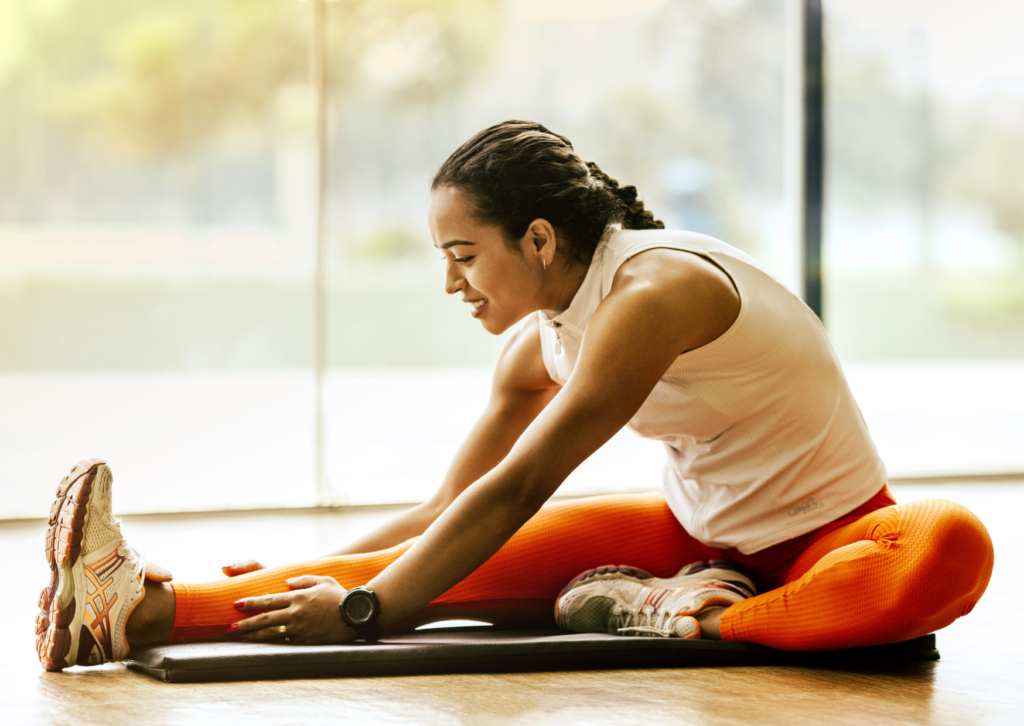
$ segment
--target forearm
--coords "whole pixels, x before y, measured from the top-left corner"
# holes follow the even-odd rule
[[[435,520],[439,513],[433,501],[428,501],[410,508],[372,532],[332,553],[328,556],[350,555],[384,550],[421,535]]]
[[[634,411],[609,405],[609,387],[601,386],[595,391],[585,389],[558,399],[531,425],[502,463],[463,492],[427,530],[414,545],[367,585],[380,599],[382,625],[403,620],[464,579],[497,552],[542,506],[576,467],[610,438],[628,419]]]
[[[423,535],[411,549],[366,585],[377,594],[382,606],[382,625],[386,626],[411,615],[470,574],[500,549],[539,508],[543,500],[534,502],[507,495],[508,487],[502,485],[501,477],[491,475],[467,490]]]
[[[554,395],[554,390],[531,392],[514,397],[507,396],[495,396],[456,454],[439,489],[430,500],[405,512],[372,533],[334,553],[340,555],[377,551],[391,547],[423,534],[462,492],[474,482],[484,477],[501,463],[521,434]]]

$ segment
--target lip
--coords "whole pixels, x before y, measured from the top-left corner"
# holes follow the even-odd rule
[[[477,298],[473,299],[465,299],[462,301],[471,305],[478,302],[483,301],[483,304],[478,307],[473,307],[471,314],[474,318],[478,318],[487,307],[489,302],[487,298]]]

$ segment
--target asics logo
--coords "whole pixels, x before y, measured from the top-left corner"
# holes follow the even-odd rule
[[[116,592],[108,597],[107,591],[114,583],[114,574],[126,559],[115,550],[110,554],[83,569],[87,579],[86,596],[86,614],[91,616],[90,628],[96,639],[101,645],[108,660],[113,660],[110,617],[119,598]]]

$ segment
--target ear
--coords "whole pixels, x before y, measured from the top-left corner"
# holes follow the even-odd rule
[[[546,219],[538,218],[529,224],[524,240],[527,253],[535,256],[538,261],[543,261],[549,265],[553,262],[558,243],[557,235],[552,225]]]

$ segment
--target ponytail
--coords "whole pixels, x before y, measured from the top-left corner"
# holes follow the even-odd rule
[[[569,140],[536,123],[521,121],[507,121],[483,130],[461,146],[442,165],[432,181],[432,190],[451,187],[467,191],[473,197],[475,217],[483,223],[500,226],[506,239],[511,243],[521,238],[532,221],[539,218],[548,220],[567,244],[559,248],[573,261],[588,265],[608,225],[619,222],[625,229],[664,229],[664,224],[645,208],[635,186],[622,186],[592,162],[582,162]]]
[[[622,210],[620,222],[625,229],[664,229],[664,223],[654,217],[653,213],[645,208],[644,202],[639,196],[637,188],[632,185],[620,186],[619,182],[608,175],[593,162],[586,162],[590,175],[601,182],[610,194],[618,200],[622,206]]]

